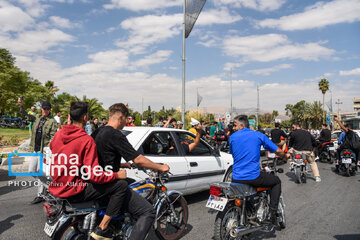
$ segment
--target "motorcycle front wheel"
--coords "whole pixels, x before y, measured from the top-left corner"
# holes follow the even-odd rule
[[[161,206],[158,216],[156,216],[157,227],[155,232],[160,238],[166,240],[170,239],[175,240],[180,238],[185,230],[188,220],[188,208],[187,203],[184,197],[178,194],[174,194],[169,196],[170,204],[166,202]],[[170,203],[173,206],[174,212],[171,208]]]
[[[241,208],[236,206],[235,206],[233,202],[229,203],[228,203],[223,211],[218,213],[216,217],[214,228],[214,239],[217,240],[235,240],[235,239],[239,240],[243,239],[243,236],[236,238],[231,237],[230,232],[231,228],[235,228],[240,226],[241,218]]]
[[[286,226],[285,208],[285,204],[284,204],[282,196],[281,196],[279,201],[278,210],[278,222],[281,229],[284,229]]]
[[[297,183],[301,184],[302,180],[301,182],[301,172],[300,167],[295,167],[294,171],[295,169],[296,183]]]

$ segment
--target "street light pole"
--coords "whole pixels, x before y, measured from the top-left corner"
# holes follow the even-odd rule
[[[257,109],[256,110],[257,114],[257,118],[256,129],[259,125],[259,111],[260,107],[259,100],[259,86],[257,83]]]
[[[230,69],[230,119],[232,119],[233,104],[232,101],[232,66]]]
[[[185,124],[185,60],[186,62],[185,53],[185,30],[186,28],[185,23],[186,5],[186,0],[184,0],[184,7],[183,12],[184,10],[183,17],[183,39],[182,64],[182,116],[183,128],[184,130]]]

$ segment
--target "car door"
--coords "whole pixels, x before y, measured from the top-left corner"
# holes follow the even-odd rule
[[[223,163],[220,156],[215,156],[211,147],[207,144],[201,139],[199,145],[191,152],[187,153],[182,149],[184,155],[187,161],[189,170],[189,175],[188,180],[186,186],[187,189],[204,189],[208,188],[210,183],[222,181],[223,176],[225,172]],[[192,133],[186,132],[179,132],[177,133],[179,144],[189,144],[193,142],[195,137]]]
[[[168,189],[173,190],[177,190],[182,191],[185,189],[188,176],[188,165],[185,158],[182,153],[178,151],[177,146],[173,145],[174,141],[169,131],[151,132],[145,140],[138,149],[139,153],[140,153],[154,162],[168,164],[170,168],[171,175],[169,181],[166,185]],[[169,154],[170,151],[173,154]]]

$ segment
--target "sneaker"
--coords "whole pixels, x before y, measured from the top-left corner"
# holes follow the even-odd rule
[[[318,155],[316,158],[315,156],[315,161],[318,161],[319,159]]]
[[[321,178],[318,176],[316,177],[315,178],[316,183],[317,182],[321,182]]]
[[[110,229],[108,227],[106,230],[102,230],[98,225],[95,229],[90,235],[93,239],[98,240],[111,240],[113,239],[113,235]]]
[[[293,171],[294,168],[293,165],[295,163],[291,162],[290,162],[289,166],[290,164],[289,169],[291,171]]]
[[[35,197],[30,203],[31,204],[37,204],[42,202],[45,200],[43,198],[38,196],[39,197]]]

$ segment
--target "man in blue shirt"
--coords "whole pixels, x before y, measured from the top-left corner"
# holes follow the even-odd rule
[[[231,135],[229,142],[229,151],[233,156],[234,162],[233,167],[232,182],[247,184],[256,187],[270,187],[270,200],[271,220],[275,225],[276,219],[276,214],[281,193],[281,182],[278,177],[264,172],[260,172],[260,154],[261,144],[266,149],[273,153],[275,153],[286,160],[289,158],[289,154],[287,154],[271,141],[265,134],[249,129],[249,122],[246,115],[240,115],[235,117],[234,128],[238,131]]]

